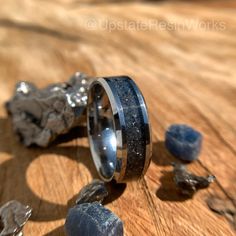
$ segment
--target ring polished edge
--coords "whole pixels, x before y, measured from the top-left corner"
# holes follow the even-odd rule
[[[146,104],[142,94],[133,80],[126,76],[120,76],[118,77],[109,77],[99,78],[91,84],[89,90],[88,107],[92,105],[93,99],[90,92],[94,86],[99,85],[103,87],[109,99],[113,117],[113,122],[116,139],[116,166],[114,174],[111,178],[105,178],[101,175],[100,170],[96,164],[96,167],[101,178],[105,181],[109,181],[113,178],[118,182],[124,182],[139,178],[145,174],[150,163],[152,152],[151,129]],[[88,134],[89,138],[90,146],[93,146],[94,141],[90,133],[91,128],[89,123],[90,109],[88,108],[87,111]],[[90,149],[95,163],[96,163],[93,147]]]

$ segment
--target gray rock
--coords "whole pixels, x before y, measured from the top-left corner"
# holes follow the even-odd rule
[[[87,93],[88,87],[93,79],[82,73],[77,72],[67,83],[61,83],[49,85],[48,87],[39,90],[34,84],[27,82],[19,82],[16,86],[13,96],[6,104],[6,108],[10,116],[11,116],[14,130],[18,135],[25,146],[36,145],[43,147],[46,147],[60,135],[64,134],[74,127],[78,126],[82,119],[87,103]]]
[[[102,202],[107,195],[108,197],[108,192],[106,188],[105,184],[103,181],[95,179],[89,184],[82,188],[80,192],[76,201],[76,204],[87,203],[97,202],[102,203]]]
[[[83,203],[76,206],[70,209],[68,215],[66,219],[65,227],[66,235],[69,236],[123,236],[123,224],[121,220],[114,214],[109,210],[104,207],[98,203]]]
[[[211,210],[221,215],[222,215],[231,223],[234,228],[235,230],[236,228],[236,206],[235,201],[232,200],[234,199],[222,199],[216,196],[210,196],[207,202],[208,205]]]
[[[191,196],[199,189],[207,188],[215,179],[215,177],[211,175],[210,175],[207,177],[197,176],[191,173],[186,170],[186,166],[182,164],[174,164],[174,180],[177,186],[180,190],[182,194],[186,195]]]
[[[30,217],[31,216],[32,210],[29,206],[25,206],[23,205],[19,202],[15,200],[14,200],[7,203],[0,208],[0,222],[1,220],[0,229],[0,236],[18,236],[23,235],[22,232],[23,227]]]

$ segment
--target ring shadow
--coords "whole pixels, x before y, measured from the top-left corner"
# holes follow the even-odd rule
[[[61,136],[58,140],[54,142],[54,145],[47,148],[41,148],[37,147],[27,148],[22,145],[16,138],[11,126],[11,122],[9,118],[0,118],[0,153],[6,153],[11,155],[10,159],[3,162],[0,166],[0,180],[4,181],[0,186],[0,205],[4,204],[4,203],[13,199],[16,199],[26,205],[30,205],[33,209],[33,214],[30,220],[39,222],[59,220],[65,218],[67,214],[68,208],[74,205],[76,202],[71,200],[76,199],[77,194],[70,199],[67,204],[56,204],[42,199],[35,194],[27,184],[26,173],[29,166],[36,158],[43,154],[55,154],[60,156],[64,156],[76,162],[83,163],[91,173],[92,178],[99,178],[96,169],[92,160],[89,148],[80,146],[54,146],[56,144],[76,138],[85,136],[84,127],[82,129],[78,128],[72,130],[73,133],[69,133],[63,137]],[[121,188],[118,192],[119,193],[111,194],[109,202],[113,201],[117,198],[124,192],[125,188]],[[47,235],[60,235],[56,232],[59,232],[61,227],[58,228]]]
[[[185,201],[189,199],[189,196],[182,195],[179,191],[175,184],[173,171],[166,171],[164,170],[160,173],[162,173],[162,175],[160,179],[161,184],[159,188],[157,189],[156,194],[156,195],[160,200],[165,201],[177,202],[181,202]],[[153,144],[153,153],[152,160],[156,165],[164,167],[171,166],[172,166],[172,163],[184,163],[179,160],[170,154],[166,148],[165,145],[164,141],[160,141]]]
[[[118,183],[114,180],[105,183],[106,188],[108,192],[108,196],[103,200],[102,204],[105,205],[106,205],[112,202],[120,197],[124,192],[126,188],[127,184],[125,183]],[[73,207],[74,206],[78,196],[76,195],[75,195],[67,202],[67,206],[69,207]]]

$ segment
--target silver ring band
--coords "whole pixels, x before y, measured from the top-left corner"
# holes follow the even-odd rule
[[[128,77],[124,76],[114,77],[100,78],[94,81],[90,86],[88,96],[87,121],[89,142],[92,156],[96,167],[101,178],[105,181],[109,181],[114,178],[118,182],[124,182],[138,178],[144,175],[150,163],[152,150],[151,139],[151,130],[146,105],[143,97],[140,91],[134,81]]]

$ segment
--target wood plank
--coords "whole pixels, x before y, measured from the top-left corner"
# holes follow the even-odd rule
[[[185,2],[175,1],[145,2],[137,1],[125,3],[112,2],[92,4],[82,4],[72,1],[20,1],[1,1],[0,16],[0,103],[3,104],[11,95],[15,83],[19,80],[31,81],[42,87],[50,83],[64,81],[77,70],[82,71],[90,75],[104,76],[126,74],[132,77],[140,87],[146,99],[149,109],[153,131],[153,160],[144,179],[129,183],[121,196],[106,205],[125,221],[125,235],[234,235],[234,231],[227,221],[209,210],[205,200],[211,195],[217,195],[226,198],[235,199],[236,191],[236,169],[235,150],[236,132],[235,127],[236,115],[236,10],[234,1],[192,1]],[[27,149],[18,142],[12,131],[10,122],[2,105],[0,111],[0,204],[15,198],[34,207],[34,216],[25,228],[25,235],[63,235],[63,225],[67,210],[81,187],[97,176],[91,157],[86,137],[46,149]],[[190,200],[181,199],[173,189],[170,162],[175,159],[168,154],[163,144],[165,130],[171,123],[186,123],[199,129],[204,135],[204,147],[199,161],[190,165],[190,170],[203,175],[211,173],[217,177],[217,181],[209,189],[200,191]]]

